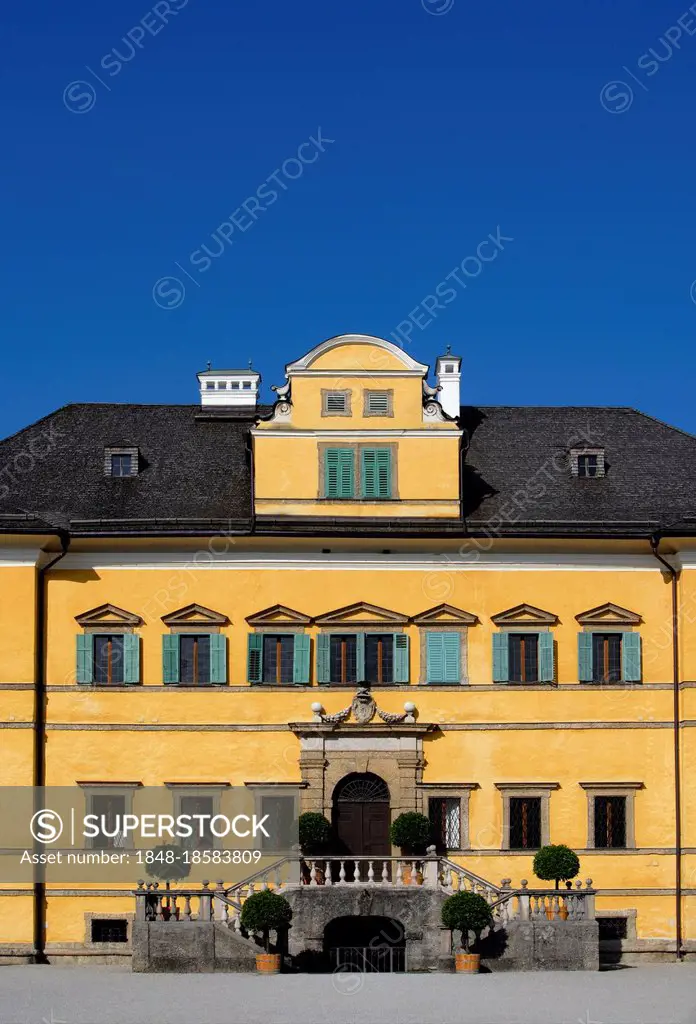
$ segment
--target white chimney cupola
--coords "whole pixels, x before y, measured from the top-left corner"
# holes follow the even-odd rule
[[[255,408],[258,402],[261,379],[260,374],[250,368],[246,370],[214,370],[210,368],[197,374],[199,384],[201,405],[205,408],[214,407],[234,407]]]
[[[446,354],[437,358],[436,365],[436,376],[439,389],[438,398],[441,406],[445,413],[451,417],[456,419],[460,414],[461,399],[460,392],[461,366],[461,357],[450,355],[450,346],[447,346]]]

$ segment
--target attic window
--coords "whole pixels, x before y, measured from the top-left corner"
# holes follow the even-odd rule
[[[593,449],[572,449],[570,452],[570,466],[572,475],[579,478],[595,478],[604,477],[605,473],[605,454],[604,449],[598,448]]]
[[[368,390],[364,392],[364,416],[392,416],[393,391],[389,390],[379,391]]]
[[[209,382],[206,382],[206,390],[214,390],[215,388],[215,383],[211,381],[207,381]]]
[[[351,412],[350,403],[350,391],[338,391],[322,389],[322,416],[350,416]]]
[[[105,448],[104,469],[105,475],[116,478],[123,478],[132,477],[138,474],[139,466],[139,449],[135,447],[130,448]]]
[[[225,390],[227,387],[227,382],[225,381],[219,381],[218,380],[217,385],[218,390]]]

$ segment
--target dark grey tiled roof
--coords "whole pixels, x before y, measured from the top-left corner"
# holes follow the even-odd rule
[[[349,523],[332,520],[253,520],[249,446],[249,429],[256,415],[267,415],[270,409],[203,410],[198,406],[96,404],[66,406],[0,443],[0,532],[44,529],[47,524],[77,533],[189,533],[302,531],[308,533],[445,533],[646,535],[659,527],[696,515],[696,438],[632,409],[616,408],[463,407],[461,421],[468,441],[463,480],[464,522],[370,520]],[[565,457],[570,447],[604,447],[608,474],[602,479],[571,478]],[[104,448],[120,446],[140,449],[140,472],[136,477],[113,479],[104,475]],[[695,532],[696,520],[683,528]]]

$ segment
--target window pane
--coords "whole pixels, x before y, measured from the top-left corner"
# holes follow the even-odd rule
[[[194,685],[200,683],[208,683],[210,679],[210,642],[209,635],[194,635],[182,634],[180,638],[180,681],[185,684]]]
[[[510,825],[510,849],[538,849],[541,845],[541,797],[511,797],[509,801]]]
[[[105,635],[99,634],[94,637],[94,682],[102,684],[117,684],[123,682],[123,635]]]
[[[393,683],[393,634],[370,634],[365,637],[365,673],[367,682],[378,683]]]
[[[517,682],[538,682],[538,634],[509,634],[509,680]]]
[[[213,847],[213,837],[210,827],[210,819],[213,814],[213,796],[182,796],[180,803],[180,814],[185,815],[204,815],[208,819],[203,823],[196,820],[192,821],[193,834],[189,837],[184,837],[181,841],[183,846],[192,849],[209,849]]]
[[[461,845],[461,803],[459,797],[434,797],[429,799],[429,815],[433,828],[433,840],[439,851],[444,853],[448,850],[459,849]]]
[[[622,638],[621,633],[611,633],[607,634],[593,633],[593,679],[597,682],[620,682],[622,677],[622,665],[621,650]]]
[[[356,635],[333,635],[331,637],[330,648],[330,681],[338,683],[351,683],[356,681]]]
[[[98,822],[99,834],[90,840],[92,847],[96,849],[112,849],[125,846],[125,838],[122,831],[122,819],[125,812],[125,797],[120,795],[108,795],[96,794],[91,797],[91,804],[90,813],[98,816]]]
[[[290,635],[266,635],[263,641],[263,682],[271,684],[284,684],[293,682],[293,669],[294,637]]]
[[[261,815],[270,815],[264,826],[269,833],[268,838],[260,831],[261,849],[272,851],[277,854],[286,846],[291,835],[295,818],[295,801],[293,796],[263,796],[261,800]]]
[[[626,848],[626,798],[619,796],[604,796],[595,798],[595,848]]]
[[[111,455],[111,468],[112,476],[118,477],[130,475],[132,466],[132,455]]]

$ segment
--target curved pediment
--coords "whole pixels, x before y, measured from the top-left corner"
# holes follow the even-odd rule
[[[300,372],[324,373],[339,370],[345,373],[363,374],[377,371],[415,374],[422,376],[428,373],[428,366],[413,359],[397,345],[384,339],[360,334],[347,334],[328,339],[318,345],[301,358],[287,365],[286,370],[288,376]]]

